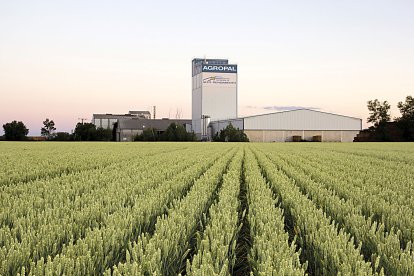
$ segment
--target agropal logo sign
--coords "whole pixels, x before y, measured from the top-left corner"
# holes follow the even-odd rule
[[[202,79],[203,84],[236,84],[236,81],[228,77],[226,77],[218,75],[215,75],[207,77]]]
[[[237,65],[203,65],[202,70],[202,72],[211,72],[228,73],[237,73]]]

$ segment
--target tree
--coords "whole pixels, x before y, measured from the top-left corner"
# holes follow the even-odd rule
[[[76,141],[111,141],[113,135],[112,134],[112,130],[110,129],[105,129],[100,127],[98,128],[92,123],[77,123],[76,128],[75,126],[74,136]]]
[[[53,138],[55,134],[55,130],[56,130],[54,121],[47,118],[46,119],[43,123],[44,127],[41,128],[41,136],[43,136],[47,138],[49,140]]]
[[[117,134],[118,122],[116,122],[113,124],[112,133],[112,137],[111,141],[117,141]]]
[[[134,141],[158,141],[159,139],[158,131],[156,129],[152,128],[145,128],[142,133],[137,135],[134,139]]]
[[[230,123],[227,127],[221,130],[220,133],[216,133],[213,137],[213,141],[220,142],[249,142],[249,140],[247,136],[243,131],[238,128],[234,128],[234,126]]]
[[[103,127],[98,127],[96,130],[95,134],[93,138],[94,141],[111,141],[112,139],[112,131],[111,129],[101,128]]]
[[[165,132],[161,134],[160,140],[165,141],[194,141],[195,139],[195,135],[191,132],[187,132],[184,126],[180,124],[172,123],[168,126],[168,127]]]
[[[382,103],[376,99],[374,101],[370,100],[367,105],[369,112],[370,110],[370,115],[367,120],[368,123],[373,123],[375,128],[379,128],[378,127],[383,125],[387,122],[389,122],[391,118],[389,113],[390,107],[391,107],[387,101],[382,102]]]
[[[80,141],[92,141],[95,139],[96,127],[94,124],[90,123],[77,123],[76,128],[75,126],[74,134],[75,140]]]
[[[401,114],[401,118],[398,119],[403,120],[414,120],[414,98],[411,96],[407,96],[405,100],[405,102],[399,102],[398,105],[397,105],[399,109]]]
[[[180,124],[171,123],[165,131],[161,135],[158,130],[153,128],[148,128],[144,129],[142,133],[138,135],[134,138],[134,141],[195,141],[195,134],[192,132],[187,132],[184,126]]]
[[[14,120],[10,123],[7,123],[3,125],[5,139],[11,141],[18,141],[25,140],[27,135],[29,131],[26,127],[23,122]]]
[[[401,116],[400,118],[396,118],[396,121],[399,127],[403,132],[403,134],[404,138],[408,141],[414,141],[414,98],[411,96],[407,96],[405,100],[405,102],[399,102],[397,106],[398,106],[399,110],[400,110]]]

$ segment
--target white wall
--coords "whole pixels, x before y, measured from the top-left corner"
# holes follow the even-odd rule
[[[197,89],[192,92],[192,127],[194,132],[197,133],[201,133],[201,110],[202,112],[201,104],[202,106],[201,99],[201,88]]]
[[[354,137],[359,133],[359,130],[349,130],[345,131],[339,130],[322,130],[318,131],[312,130],[303,131],[297,130],[246,130],[244,131],[251,142],[293,142],[293,136],[300,136],[304,140],[309,141],[313,141],[313,136],[321,136],[323,142],[353,142]]]
[[[193,131],[197,134],[201,134],[201,129],[202,101],[201,78],[201,74],[199,74],[192,77],[192,127]]]
[[[202,75],[202,115],[210,115],[211,121],[216,120],[233,118],[237,117],[237,73],[210,73],[204,72]]]

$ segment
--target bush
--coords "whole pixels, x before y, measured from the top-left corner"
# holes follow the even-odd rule
[[[27,139],[27,135],[29,131],[26,127],[23,122],[14,120],[13,122],[7,123],[3,125],[4,133],[5,140],[14,141],[20,141],[25,140]]]
[[[94,124],[90,123],[78,123],[76,126],[74,133],[74,139],[78,141],[111,141],[113,136],[112,130],[110,129],[106,129],[99,127],[98,129]]]
[[[195,141],[195,137],[194,133],[190,132],[187,132],[184,126],[179,124],[171,123],[167,129],[161,136],[161,140],[164,141]]]
[[[67,132],[57,132],[53,139],[51,140],[54,141],[73,141],[74,139],[73,135],[72,135]]]
[[[161,133],[156,129],[152,128],[148,128],[134,138],[134,141],[195,141],[197,136],[192,132],[187,132],[184,126],[176,123],[171,123],[168,127],[165,132]]]
[[[234,128],[232,124],[230,123],[227,127],[221,130],[220,133],[216,133],[213,137],[213,141],[216,142],[249,142],[249,140],[247,136],[243,131],[238,128]]]
[[[159,135],[157,130],[153,128],[146,128],[148,129],[144,129],[142,133],[135,136],[134,141],[159,141]]]

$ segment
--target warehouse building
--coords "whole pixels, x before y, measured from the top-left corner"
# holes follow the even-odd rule
[[[307,109],[299,109],[295,110],[265,114],[225,120],[211,121],[209,127],[209,135],[211,136],[223,129],[231,123],[235,127],[243,130],[251,142],[280,142],[303,141],[340,142],[352,142],[355,136],[359,133],[362,128],[362,120],[358,118],[334,114]]]
[[[237,107],[237,92],[238,82],[237,72],[238,68],[236,64],[229,64],[228,59],[203,59],[197,58],[192,60],[192,129],[201,140],[211,140],[212,136],[217,133],[231,123],[235,127],[244,131],[251,141],[258,142],[316,141],[331,142],[352,142],[354,138],[362,129],[362,119],[307,109],[302,109],[251,116],[239,118]]]

